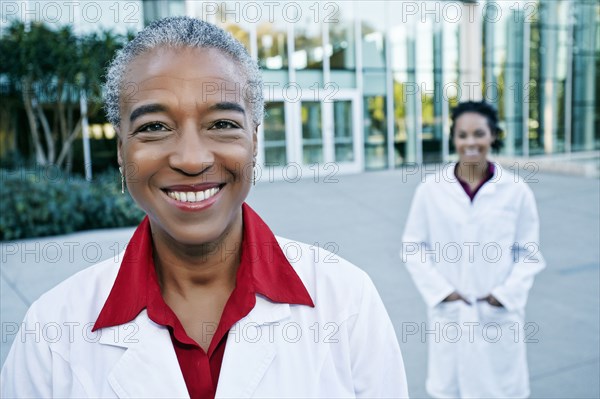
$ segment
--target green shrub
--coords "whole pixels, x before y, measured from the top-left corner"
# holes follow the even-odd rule
[[[135,204],[128,194],[123,195],[120,191],[120,177],[117,171],[106,172],[95,177],[91,183],[81,178],[71,176],[65,177],[39,170],[20,170],[12,171],[0,170],[0,240],[8,240],[70,233],[76,231],[91,229],[133,226],[139,223],[144,214]]]

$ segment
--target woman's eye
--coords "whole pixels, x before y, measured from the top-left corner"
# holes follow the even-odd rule
[[[156,131],[169,130],[166,126],[161,123],[150,123],[143,126],[137,131],[142,132],[152,132]]]
[[[214,129],[236,129],[240,127],[235,123],[231,121],[225,120],[220,120],[215,123],[212,127]]]

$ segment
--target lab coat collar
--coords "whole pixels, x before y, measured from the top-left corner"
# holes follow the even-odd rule
[[[109,374],[108,381],[118,396],[123,398],[144,397],[189,397],[187,390],[167,328],[155,323],[148,317],[145,309],[131,323],[101,329],[100,344],[125,348],[124,352]],[[269,324],[280,322],[291,317],[290,304],[273,302],[258,294],[255,307],[246,317],[238,322],[230,329],[217,390],[216,397],[250,397],[265,374],[277,353],[275,346],[270,341],[271,337],[267,329]]]
[[[290,304],[270,302],[267,298],[257,295],[257,301],[255,306],[248,316],[237,323],[230,329],[216,393],[217,398],[250,398],[277,355],[277,345],[273,344],[273,334],[269,326],[275,323],[283,322],[291,317]]]
[[[237,279],[240,280],[240,273],[245,273],[244,280],[252,285],[250,289],[276,302],[314,306],[311,296],[300,278],[284,254],[271,230],[264,222],[245,202],[242,206],[244,226],[241,260],[242,264],[239,269]],[[148,217],[145,217],[136,230],[128,246],[115,282],[109,295],[97,319],[92,331],[129,322],[135,318],[148,304],[153,295],[149,295],[148,288],[158,289],[152,254],[152,235]]]
[[[119,398],[139,398],[143,397],[164,398],[170,398],[189,397],[186,387],[171,340],[168,328],[155,323],[148,318],[146,310],[143,310],[133,321],[124,325],[109,327],[101,330],[100,344],[122,347],[126,349],[114,366],[108,376],[108,381]],[[125,330],[130,334],[124,334]]]

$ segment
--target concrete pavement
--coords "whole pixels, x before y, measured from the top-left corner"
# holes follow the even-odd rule
[[[335,177],[338,182],[324,183],[324,176],[310,177],[294,183],[284,181],[259,183],[253,189],[248,201],[278,235],[320,246],[337,253],[367,271],[377,286],[395,326],[403,353],[412,397],[427,397],[424,387],[427,359],[426,345],[419,335],[407,335],[403,329],[406,324],[425,322],[426,308],[398,256],[401,236],[411,199],[422,174],[400,169]],[[533,397],[561,397],[596,398],[600,397],[600,244],[600,184],[599,179],[525,172],[537,199],[541,222],[541,249],[548,266],[538,277],[531,291],[526,320],[533,326],[529,331],[528,356]],[[0,294],[0,315],[2,326],[2,339],[0,343],[0,363],[4,361],[14,336],[12,330],[22,319],[28,306],[41,294],[71,274],[100,260],[113,256],[123,248],[133,230],[125,229],[91,231],[62,236],[1,243]]]

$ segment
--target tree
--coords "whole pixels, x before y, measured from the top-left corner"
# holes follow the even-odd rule
[[[14,21],[8,26],[0,39],[0,51],[3,55],[0,64],[0,75],[6,78],[12,94],[20,97],[27,117],[31,140],[37,164],[42,165],[55,164],[62,168],[70,164],[72,142],[81,132],[81,117],[74,123],[74,114],[79,108],[79,90],[85,90],[90,101],[90,115],[99,111],[101,106],[101,81],[105,68],[117,49],[123,45],[124,38],[108,32],[94,33],[79,37],[75,35],[71,26],[64,26],[55,31],[40,23],[31,23],[28,28],[22,21]],[[48,112],[53,113],[54,126],[49,123]]]

